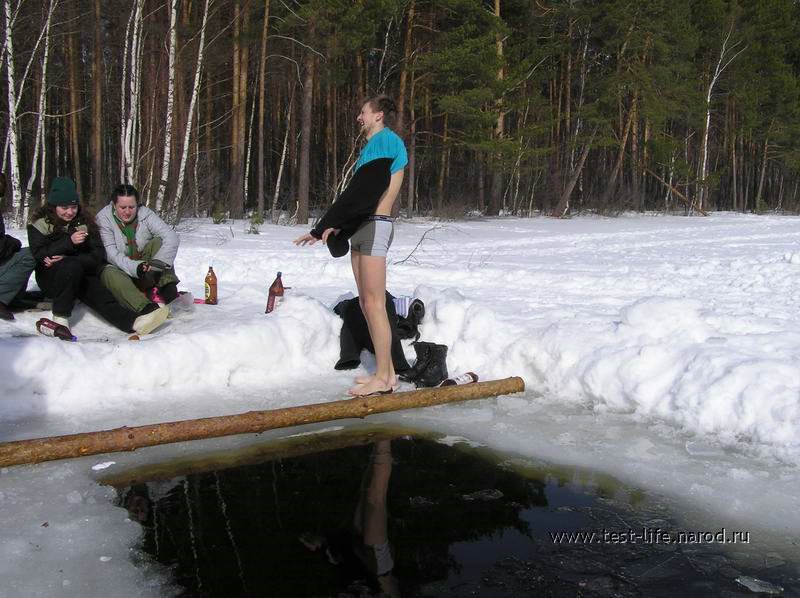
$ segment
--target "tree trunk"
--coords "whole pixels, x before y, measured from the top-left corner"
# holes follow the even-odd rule
[[[96,211],[103,203],[103,182],[105,174],[102,169],[102,132],[103,128],[102,117],[102,81],[103,83],[101,24],[101,0],[94,0],[94,44],[92,65],[91,70],[93,90],[92,113],[92,135],[91,140],[92,162],[92,200],[88,202]]]
[[[204,148],[205,164],[207,169],[206,176],[205,195],[208,199],[205,207],[207,214],[212,213],[217,209],[221,209],[220,202],[218,195],[218,161],[212,153],[212,143],[214,136],[213,100],[214,86],[211,77],[207,74],[205,87],[206,93],[205,101],[206,113],[206,118],[204,128]]]
[[[500,396],[525,391],[522,378],[513,377],[500,380],[403,392],[385,396],[371,396],[271,410],[249,412],[241,414],[162,423],[135,427],[123,427],[110,430],[10,442],[0,444],[0,467],[78,457],[111,452],[131,451],[142,447],[238,434],[259,433],[268,430],[343,419],[362,418],[375,414]]]
[[[707,201],[708,190],[707,181],[707,174],[709,147],[709,139],[711,120],[711,107],[714,90],[719,78],[725,70],[746,47],[741,49],[731,56],[730,55],[741,42],[735,42],[729,46],[736,22],[732,18],[730,26],[721,46],[720,52],[713,73],[709,75],[709,82],[706,90],[705,103],[706,108],[703,132],[700,151],[700,167],[699,171],[698,206],[703,209]]]
[[[338,158],[339,154],[338,129],[338,89],[334,86],[332,89],[332,107],[331,112],[332,140],[331,144],[332,162],[332,189],[338,189],[339,181],[338,175],[339,171],[339,165]]]
[[[271,212],[271,221],[276,225],[278,221],[278,211],[279,195],[282,177],[284,170],[289,142],[291,128],[294,94],[294,85],[290,86],[290,93],[286,121],[286,128],[284,137],[282,153],[276,180]]]
[[[488,212],[491,216],[499,214],[503,199],[502,153],[497,152],[494,157],[494,165]],[[494,136],[498,141],[503,138],[505,125],[504,120],[504,110],[502,101],[498,101],[496,107],[497,113],[497,117],[494,130]],[[501,63],[496,76],[498,81],[504,81],[503,55],[504,53],[503,40],[498,34],[496,41],[496,52],[498,59]],[[499,21],[501,18],[501,0],[494,0],[494,15]]]
[[[130,154],[133,160],[133,164],[130,182],[134,184],[141,184],[141,171],[143,160],[141,153],[141,148],[143,136],[143,129],[142,118],[144,102],[142,98],[142,68],[144,64],[144,45],[143,19],[142,14],[144,6],[144,0],[137,0],[138,20],[138,40],[136,45],[138,53],[136,68],[131,70],[136,79],[131,81],[132,100],[135,104],[135,110],[132,117],[133,126],[131,130]]]
[[[307,49],[304,60],[304,69],[305,73],[301,114],[301,136],[299,164],[296,220],[297,224],[308,224],[310,176],[310,158],[311,136],[313,93],[315,76],[315,54]],[[313,20],[309,24],[309,39],[314,39],[315,29]]]
[[[418,208],[416,199],[416,116],[414,104],[415,90],[415,79],[412,75],[410,94],[410,119],[409,136],[408,159],[408,174],[406,202],[408,218],[412,217]]]
[[[169,9],[170,13],[168,70],[168,82],[166,115],[164,129],[165,134],[162,158],[162,165],[160,179],[158,183],[155,205],[156,212],[162,213],[166,188],[169,177],[171,158],[172,132],[172,124],[174,100],[175,76],[175,71],[177,36],[176,26],[177,20],[177,6],[178,0],[171,0]]]
[[[14,67],[14,56],[12,22],[12,9],[10,0],[5,0],[4,4],[5,10],[5,28],[6,32],[5,51],[7,74],[9,117],[9,135],[8,158],[10,162],[11,194],[11,209],[17,222],[21,222],[22,208],[21,186],[17,146],[17,118],[16,107],[17,103]]]
[[[250,166],[252,158],[252,142],[253,124],[257,102],[253,101],[251,107],[249,123],[246,130],[245,155],[245,159],[244,184],[243,189],[245,201],[245,208],[247,208],[249,195],[249,184]]]
[[[591,148],[591,145],[597,131],[597,127],[595,127],[581,154],[577,165],[575,169],[572,173],[563,192],[559,198],[559,202],[552,215],[561,219],[569,212],[569,200],[572,192],[579,178]]]
[[[263,219],[265,207],[264,190],[265,192],[265,164],[264,147],[265,125],[266,99],[266,64],[267,56],[268,24],[270,8],[270,0],[265,0],[259,65],[259,108],[258,131],[257,194],[257,212]]]
[[[442,148],[440,158],[440,162],[437,187],[437,203],[436,208],[439,216],[442,216],[442,212],[444,204],[444,190],[445,178],[447,167],[448,143],[448,114],[445,112],[443,119],[443,125]]]
[[[404,53],[400,71],[399,82],[398,102],[397,104],[398,112],[396,126],[395,124],[396,132],[402,137],[406,137],[405,133],[406,119],[405,115],[406,111],[406,91],[413,50],[413,32],[415,13],[415,0],[411,0],[408,7],[406,28],[404,38]],[[402,202],[402,197],[398,197],[392,206],[391,216],[396,218],[399,216]],[[411,190],[410,181],[407,189]],[[413,85],[413,73],[412,75],[412,87]]]
[[[398,115],[396,127],[398,134],[403,135],[406,122],[405,116],[406,108],[405,103],[407,83],[413,49],[413,32],[415,13],[415,0],[410,0],[407,15],[407,21],[404,39],[404,54],[399,79],[398,106]]]
[[[128,166],[129,160],[127,156],[127,114],[128,94],[126,89],[126,85],[128,78],[128,69],[132,32],[136,4],[135,2],[126,26],[124,41],[122,63],[122,70],[120,90],[120,145],[120,183],[125,183],[128,170]]]
[[[231,99],[230,175],[228,206],[229,215],[233,218],[241,217],[240,211],[243,201],[241,191],[242,187],[241,158],[239,151],[239,133],[238,128],[240,124],[239,112],[240,108],[239,104],[240,94],[239,87],[241,83],[240,71],[241,67],[241,7],[240,0],[235,0],[233,23],[234,29],[232,55],[232,75],[231,80],[232,88]]]
[[[637,113],[633,115],[632,119],[631,142],[631,167],[630,171],[631,175],[631,189],[633,197],[633,202],[637,209],[641,211],[641,199],[639,195],[638,164],[638,156],[639,150],[638,141],[639,130],[638,121],[638,109]]]
[[[769,142],[767,138],[764,143],[763,153],[760,176],[759,177],[758,189],[756,195],[754,208],[757,213],[763,212],[763,204],[762,206],[764,184],[768,160],[768,148]]]
[[[243,217],[245,208],[248,202],[245,177],[246,165],[247,109],[249,62],[249,45],[248,41],[250,14],[250,1],[246,0],[242,5],[242,17],[240,50],[241,54],[239,65],[239,74],[240,80],[238,88],[237,113],[238,117],[237,134],[237,161],[239,166],[238,175],[241,182],[235,191],[239,195],[240,200],[231,214],[231,218]]]
[[[737,164],[736,145],[737,141],[736,136],[738,135],[734,132],[734,137],[731,144],[731,174],[732,196],[732,210],[737,212],[738,207]]]
[[[482,215],[485,210],[485,160],[483,154],[477,151],[476,156],[476,160],[478,164],[477,173],[477,190],[478,194],[477,201],[477,209]]]
[[[83,197],[80,149],[80,110],[81,110],[79,93],[82,86],[78,79],[78,66],[80,59],[77,44],[77,32],[80,28],[79,16],[76,5],[76,0],[68,0],[68,12],[71,31],[67,36],[67,41],[69,60],[69,67],[70,101],[69,105],[70,119],[70,136],[72,159],[72,177],[75,182],[78,195]]]
[[[624,160],[625,149],[635,115],[639,95],[635,93],[632,101],[631,106],[620,143],[620,145],[615,163],[610,176],[605,190],[601,198],[601,209],[608,209],[609,202],[615,188],[617,179],[621,171]]]
[[[205,39],[209,10],[213,0],[205,0],[204,10],[200,32],[200,36],[198,52],[191,98],[187,116],[180,162],[178,170],[178,177],[173,208],[172,221],[176,221],[179,214],[179,210],[183,189],[186,165],[188,158],[192,125],[195,107],[199,93],[203,67],[205,44]]]
[[[42,148],[42,161],[41,176],[44,177],[44,161],[43,144],[47,89],[47,70],[49,57],[50,39],[50,28],[53,16],[58,0],[50,0],[44,30],[45,42],[41,64],[41,74],[39,82],[39,90],[37,106],[37,126],[34,138],[34,150],[31,165],[31,171],[23,197],[23,222],[27,222],[33,186],[37,175],[40,150]]]

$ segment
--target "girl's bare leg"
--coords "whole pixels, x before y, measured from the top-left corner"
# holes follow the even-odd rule
[[[386,257],[360,255],[356,258],[350,258],[358,271],[356,278],[362,310],[365,316],[375,351],[377,368],[374,377],[350,389],[349,393],[358,396],[391,390],[396,381],[391,354],[391,329],[386,311],[385,289],[386,285]]]

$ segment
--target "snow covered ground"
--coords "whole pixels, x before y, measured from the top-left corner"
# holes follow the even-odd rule
[[[414,294],[428,307],[421,338],[447,344],[450,372],[475,371],[484,379],[521,375],[529,388],[523,395],[376,417],[460,436],[497,449],[563,464],[595,468],[669,501],[689,524],[721,524],[747,532],[800,567],[800,471],[800,218],[723,214],[705,218],[630,216],[613,218],[475,220],[451,223],[404,221],[397,224],[392,252],[390,265],[388,289],[395,295]],[[260,235],[245,234],[246,223],[214,225],[207,221],[185,221],[180,227],[182,243],[175,267],[185,289],[200,297],[209,264],[218,275],[220,304],[177,315],[163,333],[136,344],[79,308],[72,331],[83,341],[73,344],[29,335],[39,314],[21,314],[14,326],[0,322],[0,441],[279,407],[341,398],[354,373],[335,371],[340,321],[329,309],[354,286],[348,259],[333,260],[323,247],[296,248],[289,242],[306,228],[263,225]],[[122,584],[143,595],[164,591],[152,567],[134,567],[128,553],[138,537],[138,527],[109,502],[110,491],[95,484],[91,465],[113,460],[118,468],[199,449],[197,444],[0,470],[0,527],[3,531],[0,595],[109,595]],[[277,312],[265,316],[266,290],[279,269],[291,290]]]

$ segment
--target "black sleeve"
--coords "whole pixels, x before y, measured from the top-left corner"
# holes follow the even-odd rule
[[[91,232],[83,244],[86,247],[81,247],[78,254],[79,260],[85,272],[91,272],[98,273],[101,268],[106,262],[106,255],[102,240],[98,232]]]
[[[318,239],[322,237],[323,232],[329,228],[341,229],[352,234],[355,228],[369,216],[373,214],[381,197],[388,187],[391,176],[390,169],[392,160],[387,158],[373,160],[365,164],[358,169],[346,188],[311,231],[311,235]]]
[[[31,224],[27,228],[30,249],[37,263],[43,263],[45,257],[57,255],[72,255],[76,252],[69,236],[65,234],[56,239],[52,239],[48,236],[43,234]]]
[[[21,242],[15,238],[5,234],[4,219],[0,215],[0,263],[6,260],[21,249]]]

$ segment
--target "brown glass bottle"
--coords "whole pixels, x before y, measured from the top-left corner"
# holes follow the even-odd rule
[[[209,267],[208,273],[205,278],[205,303],[207,304],[216,305],[218,300],[217,293],[217,278],[213,270],[213,267]]]
[[[55,322],[47,318],[42,318],[37,321],[35,325],[38,332],[44,335],[55,337],[65,341],[77,342],[77,339],[66,326],[58,324]]]
[[[284,295],[284,287],[282,281],[282,272],[278,272],[276,278],[269,288],[268,297],[265,313],[271,313],[277,306]]]

